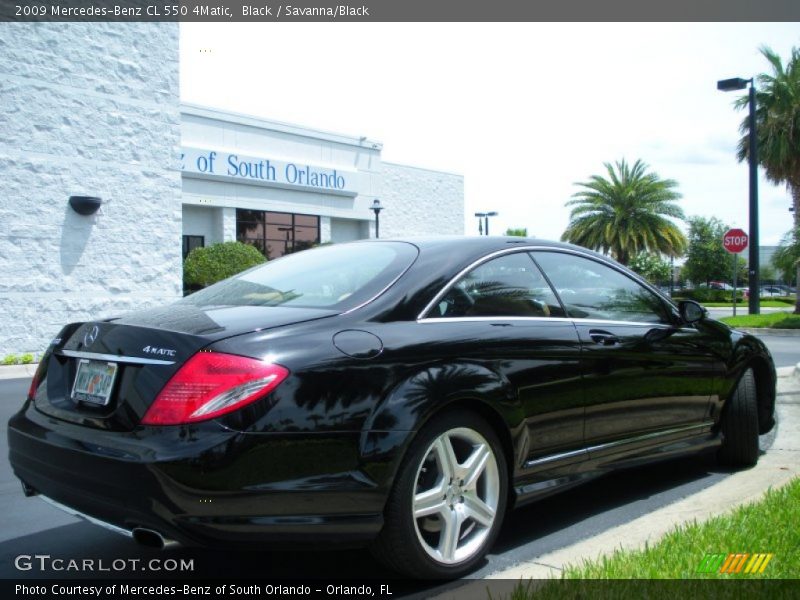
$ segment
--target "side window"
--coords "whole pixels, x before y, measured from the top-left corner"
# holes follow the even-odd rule
[[[670,322],[663,303],[659,297],[632,279],[612,268],[593,260],[575,255],[558,252],[535,252],[533,256],[556,289],[570,317],[654,323]]]
[[[526,253],[515,253],[487,261],[469,272],[453,285],[437,306],[432,309],[428,316],[435,317],[505,317],[512,316],[531,317],[565,316],[556,297],[536,265]]]

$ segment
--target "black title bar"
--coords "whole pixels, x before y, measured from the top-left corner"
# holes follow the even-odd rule
[[[100,22],[329,22],[437,22],[584,21],[607,22],[614,21],[749,22],[800,21],[800,0],[482,0],[366,0],[351,2],[345,0],[251,1],[233,0],[183,1],[153,0],[0,0],[0,21],[45,22],[95,21]]]

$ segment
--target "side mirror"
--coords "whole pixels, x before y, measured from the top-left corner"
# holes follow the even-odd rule
[[[679,303],[679,310],[681,318],[688,324],[693,324],[702,320],[706,315],[706,310],[698,303],[692,300],[684,300]]]

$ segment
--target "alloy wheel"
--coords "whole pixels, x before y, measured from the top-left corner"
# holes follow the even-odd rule
[[[481,552],[496,520],[500,498],[500,479],[497,460],[491,446],[481,434],[469,428],[460,427],[446,431],[435,438],[426,451],[417,471],[412,501],[413,519],[418,540],[427,554],[438,563],[448,565],[464,562]]]

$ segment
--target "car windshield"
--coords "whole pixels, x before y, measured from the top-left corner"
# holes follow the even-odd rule
[[[202,307],[215,306],[287,306],[313,308],[349,309],[369,300],[399,277],[414,261],[419,251],[412,244],[401,242],[370,242],[326,246],[299,252],[271,261],[213,285],[184,298],[180,302]]]

